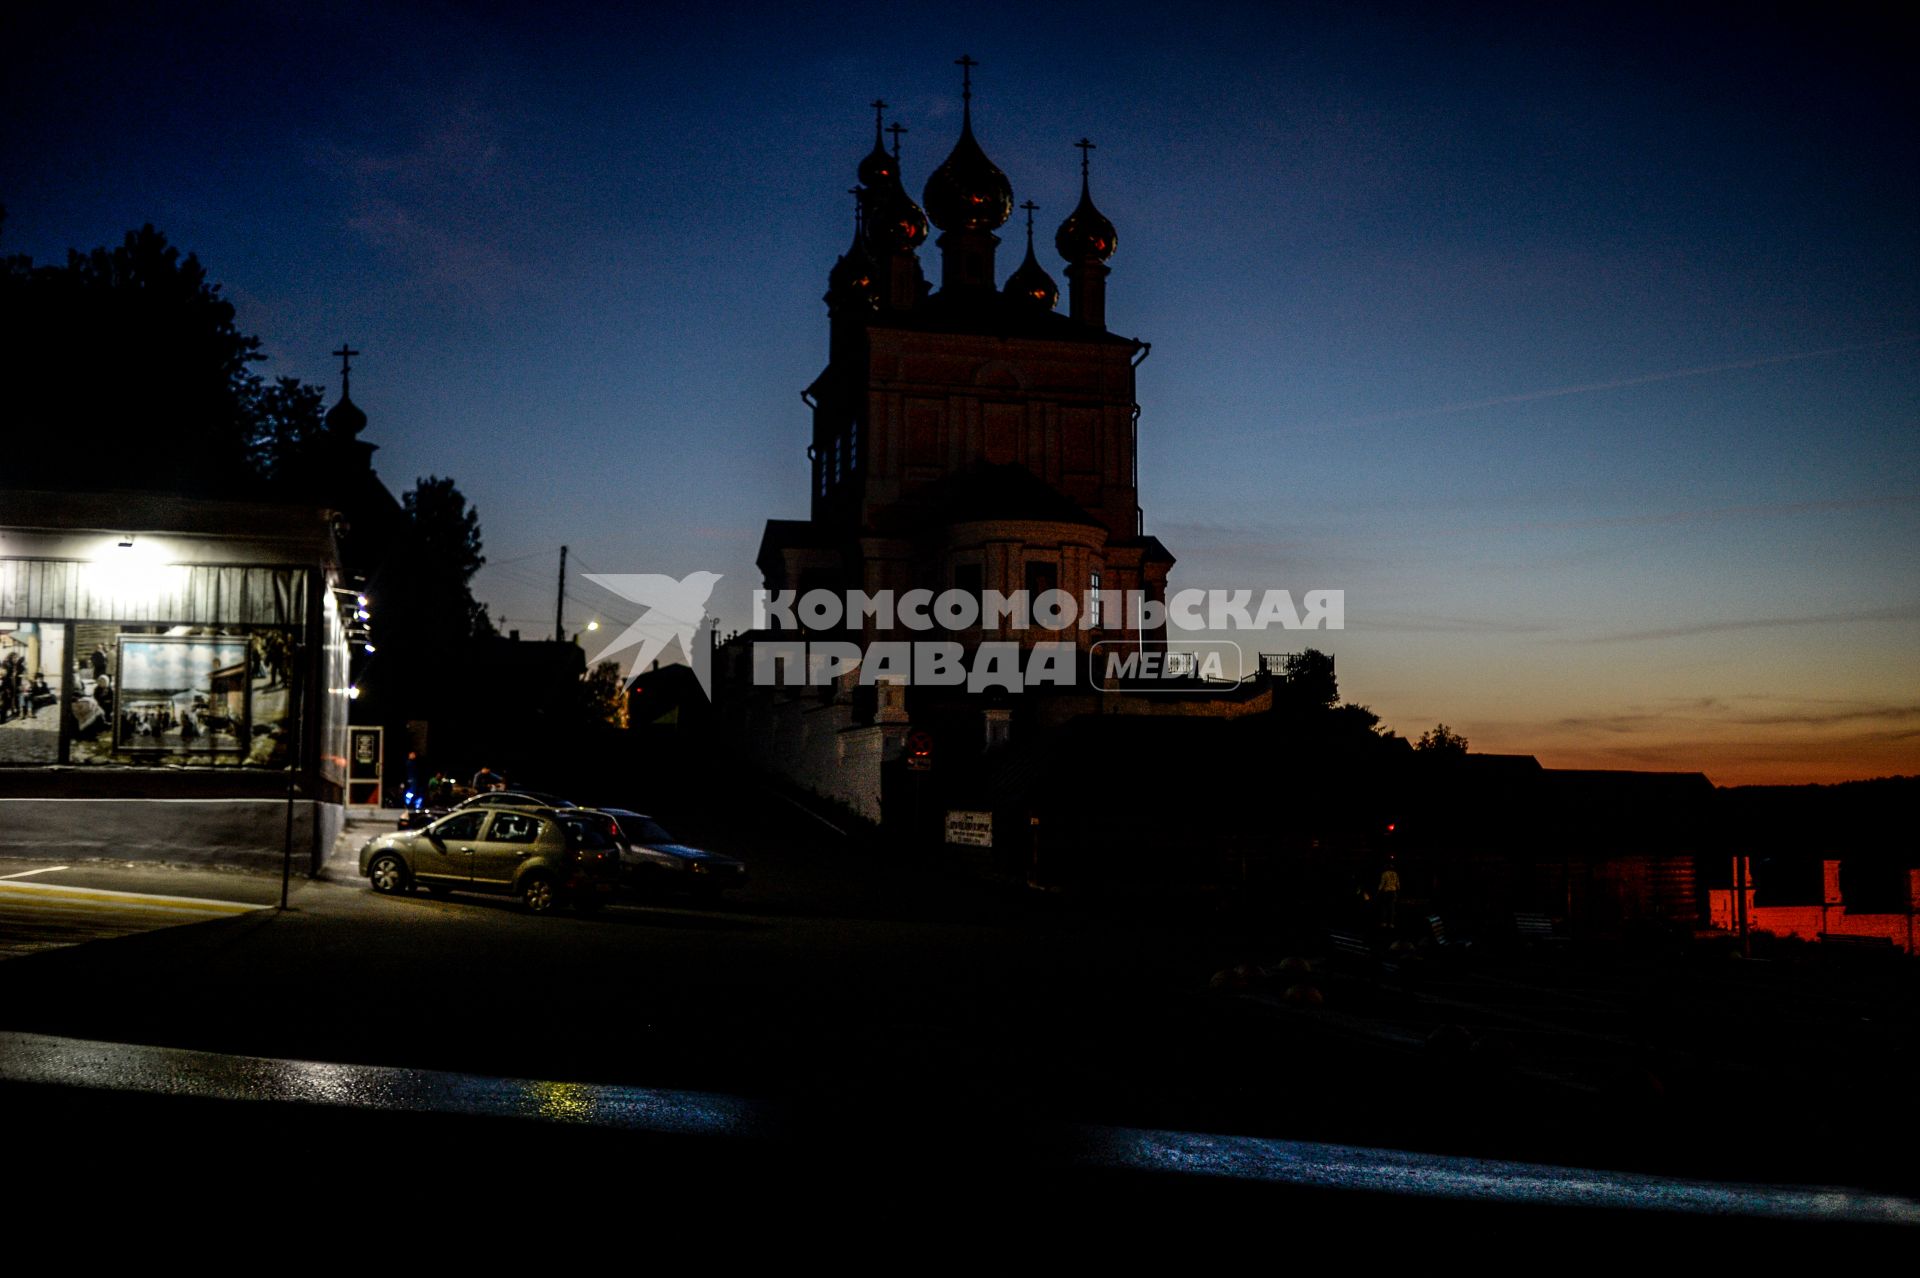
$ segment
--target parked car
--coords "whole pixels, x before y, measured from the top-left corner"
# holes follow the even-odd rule
[[[398,819],[396,828],[402,831],[420,829],[446,816],[452,809],[449,805],[421,803],[404,807]]]
[[[577,805],[573,802],[545,792],[522,790],[504,790],[472,794],[452,804],[426,805],[410,808],[403,812],[397,823],[397,829],[404,830],[423,828],[451,812],[474,807],[537,807],[559,809],[574,809]]]
[[[555,809],[572,809],[579,806],[573,802],[549,793],[529,790],[501,790],[475,794],[457,804],[452,810],[459,810],[477,807],[535,807]]]
[[[564,903],[591,910],[611,897],[621,878],[621,851],[603,821],[575,815],[571,808],[480,806],[460,809],[419,830],[398,832],[369,839],[360,852],[359,867],[377,893],[394,894],[424,887],[437,894],[466,890],[516,896],[530,912],[545,913]]]
[[[623,882],[636,890],[661,892],[682,891],[710,900],[724,890],[742,887],[747,880],[747,865],[737,858],[696,848],[680,842],[656,820],[644,814],[624,809],[596,809],[614,822],[619,832],[620,862]]]

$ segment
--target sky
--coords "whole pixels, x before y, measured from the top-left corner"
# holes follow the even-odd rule
[[[0,18],[0,250],[52,261],[150,221],[200,257],[272,358],[261,370],[336,386],[335,346],[360,349],[352,384],[389,485],[450,474],[478,508],[489,557],[476,593],[527,637],[550,636],[559,546],[577,571],[725,574],[713,599],[724,629],[744,625],[763,520],[806,516],[808,414],[799,396],[826,360],[825,275],[848,238],[854,166],[871,143],[871,98],[906,126],[903,168],[915,194],[958,135],[958,55],[975,56],[975,131],[1022,199],[1039,202],[1043,262],[1060,279],[1049,233],[1077,198],[1077,137],[1094,138],[1094,194],[1117,228],[1108,323],[1153,345],[1139,372],[1141,502],[1182,587],[1344,589],[1347,629],[1292,637],[1336,654],[1342,690],[1406,736],[1444,720],[1481,751],[1535,753],[1547,766],[1700,769],[1721,784],[1834,780],[1920,771],[1920,193],[1913,36],[1864,6],[1676,18],[1673,7],[1326,6],[493,6],[253,4],[175,14],[44,5]],[[573,577],[566,628],[631,620],[633,607]]]

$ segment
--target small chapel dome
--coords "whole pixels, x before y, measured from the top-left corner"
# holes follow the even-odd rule
[[[366,427],[368,420],[367,415],[359,408],[343,389],[342,397],[327,411],[324,418],[325,426],[330,433],[347,438],[355,437]]]
[[[1111,257],[1117,245],[1117,235],[1112,223],[1095,207],[1090,194],[1087,154],[1094,146],[1084,138],[1075,145],[1082,149],[1082,191],[1080,201],[1055,233],[1055,245],[1062,258],[1071,263],[1093,260],[1105,261]]]
[[[1084,186],[1081,201],[1056,232],[1055,245],[1062,258],[1070,262],[1077,262],[1089,259],[1104,261],[1111,257],[1118,241],[1114,226],[1094,205]]]
[[[1033,243],[1033,214],[1038,207],[1031,200],[1020,206],[1027,211],[1027,247],[1024,259],[1009,277],[1003,289],[1004,294],[1047,310],[1057,307],[1060,291],[1056,282],[1041,266],[1035,257]]]

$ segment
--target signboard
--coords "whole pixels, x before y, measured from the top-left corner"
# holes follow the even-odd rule
[[[992,813],[988,811],[962,810],[949,810],[946,815],[945,840],[948,844],[973,847],[992,847]]]
[[[348,805],[380,807],[383,760],[383,728],[376,726],[351,726],[349,733]]]
[[[905,755],[906,763],[908,771],[931,771],[933,762],[933,740],[930,733],[924,730],[915,730],[908,735],[905,745]]]

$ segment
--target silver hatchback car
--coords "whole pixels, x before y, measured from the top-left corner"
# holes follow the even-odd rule
[[[418,830],[401,831],[372,838],[361,849],[358,865],[376,892],[391,894],[411,891],[417,884],[437,894],[463,890],[516,896],[529,911],[544,914],[562,903],[590,909],[608,900],[621,880],[620,853],[608,821],[569,809],[478,807],[458,810]]]

